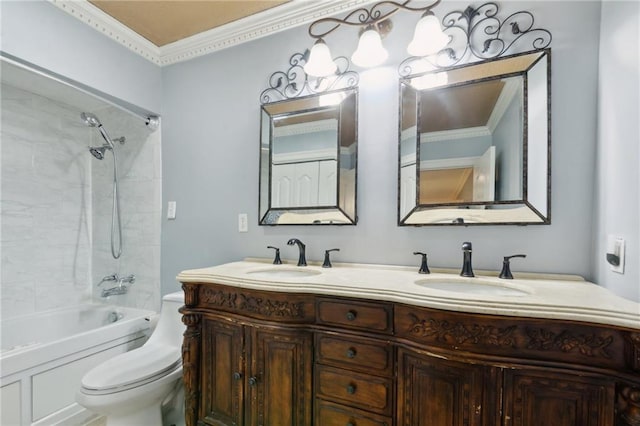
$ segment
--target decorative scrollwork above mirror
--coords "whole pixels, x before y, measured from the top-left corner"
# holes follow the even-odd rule
[[[398,191],[398,224],[402,226],[439,225],[550,224],[550,142],[551,124],[550,93],[551,65],[549,44],[552,36],[547,30],[533,28],[533,16],[525,11],[512,14],[502,21],[497,17],[498,7],[495,3],[488,3],[476,9],[470,7],[462,12],[450,12],[443,20],[445,30],[460,32],[465,35],[463,47],[457,46],[452,35],[450,45],[431,57],[410,57],[400,65],[400,97]],[[536,50],[506,56],[502,55],[529,38],[533,37],[532,45]],[[476,61],[461,65],[466,60]]]
[[[552,40],[552,35],[548,30],[541,28],[534,28],[535,18],[529,11],[519,11],[511,14],[502,20],[498,17],[499,7],[495,2],[488,2],[476,8],[469,6],[463,11],[453,11],[445,15],[442,21],[442,32],[449,37],[448,45],[433,55],[425,56],[410,56],[401,63],[398,69],[400,76],[404,77],[437,68],[450,67],[477,61],[493,59],[520,51],[540,50],[548,47]]]
[[[336,73],[327,77],[310,78],[303,70],[309,55],[307,51],[301,54],[297,53],[290,58],[288,70],[274,72],[269,79],[269,87],[261,93],[260,191],[259,204],[259,225],[353,225],[357,224],[356,203],[357,157],[357,86],[359,78],[357,73],[349,69],[349,60],[344,57],[333,59],[338,66]]]

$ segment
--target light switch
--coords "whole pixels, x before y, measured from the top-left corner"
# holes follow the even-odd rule
[[[238,232],[248,232],[248,218],[246,213],[240,213],[238,216]]]
[[[171,220],[175,220],[176,216],[176,202],[174,201],[170,201],[168,202],[167,213],[167,219]]]

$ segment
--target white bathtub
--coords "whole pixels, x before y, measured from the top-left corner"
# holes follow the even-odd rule
[[[143,344],[157,318],[157,312],[93,304],[56,310],[0,321],[0,395],[1,399],[0,422],[1,426],[28,425],[58,425],[81,424],[83,419],[92,415],[75,403],[75,393],[82,377],[89,369],[109,358],[137,347]]]

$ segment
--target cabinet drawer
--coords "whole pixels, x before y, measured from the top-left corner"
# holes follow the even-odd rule
[[[324,366],[317,366],[316,373],[316,395],[322,398],[376,412],[387,415],[391,414],[393,388],[391,378],[383,378],[356,373],[346,370]]]
[[[356,329],[360,329],[390,333],[392,332],[392,308],[390,304],[353,301],[340,301],[332,299],[319,299],[317,309],[318,316],[317,320],[319,324],[336,325]]]
[[[389,375],[392,373],[393,355],[391,344],[387,342],[380,342],[373,340],[340,338],[332,335],[324,334],[318,334],[316,338],[316,361],[320,363],[333,365],[337,367],[383,375]]]
[[[393,423],[391,418],[367,412],[350,407],[336,404],[322,400],[316,400],[316,407],[315,426],[391,426]]]

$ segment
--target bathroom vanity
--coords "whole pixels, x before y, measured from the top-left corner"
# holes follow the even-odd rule
[[[187,425],[354,426],[500,425],[509,426],[604,426],[640,424],[640,305],[616,296],[599,286],[571,277],[518,274],[515,280],[502,280],[489,273],[463,279],[454,271],[436,271],[422,276],[413,268],[339,264],[329,270],[316,266],[272,265],[254,259],[210,268],[185,271],[178,275],[186,295],[182,318],[187,327],[183,348]]]

